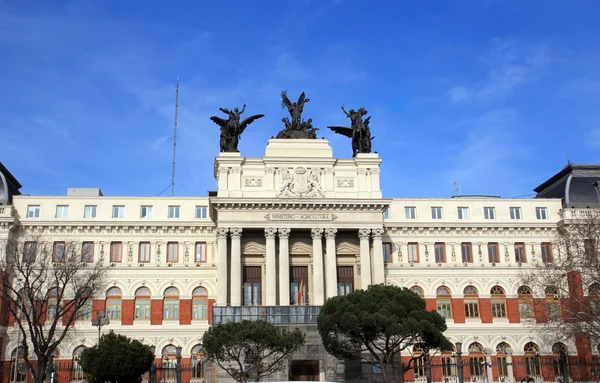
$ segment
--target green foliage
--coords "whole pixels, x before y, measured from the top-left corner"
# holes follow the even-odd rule
[[[425,301],[409,289],[382,285],[374,285],[365,290],[358,290],[345,296],[334,297],[327,300],[318,319],[318,327],[325,349],[331,354],[339,358],[356,358],[363,352],[369,352],[373,358],[370,362],[381,365],[384,380],[389,365],[398,360],[400,351],[418,344],[425,353],[433,349],[452,350],[452,345],[443,334],[447,327],[444,319],[435,311],[427,312]]]
[[[138,341],[110,331],[109,333],[102,336],[98,345],[87,349],[82,353],[80,361],[84,374],[89,377],[87,382],[115,382],[124,383],[137,382],[145,372],[149,371],[154,359],[154,355],[149,346],[145,345]]]
[[[305,343],[305,335],[301,330],[297,329],[290,331],[275,326],[265,321],[249,321],[245,320],[238,323],[229,323],[216,325],[210,328],[203,336],[203,347],[209,359],[214,361],[234,379],[239,382],[247,381],[250,375],[255,375],[255,381],[260,381],[262,377],[268,376],[278,371],[289,357]]]

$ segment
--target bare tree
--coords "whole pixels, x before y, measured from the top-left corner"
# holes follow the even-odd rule
[[[5,276],[0,283],[0,295],[4,298],[8,313],[13,318],[20,334],[19,353],[36,383],[42,383],[52,368],[52,356],[60,343],[74,330],[73,326],[82,312],[91,310],[91,299],[99,289],[103,289],[106,269],[101,262],[90,262],[90,248],[75,240],[68,240],[57,242],[50,242],[41,237],[25,238],[21,237],[9,240],[5,247],[0,248],[0,272]]]
[[[548,336],[552,336],[555,340],[575,339],[579,335],[587,335],[594,344],[600,340],[600,261],[598,249],[600,238],[600,210],[565,209],[563,213],[563,219],[559,225],[557,236],[553,242],[542,246],[542,253],[535,258],[533,269],[521,273],[521,282],[532,289],[532,294],[536,297],[535,308],[544,320],[544,324],[539,324]]]

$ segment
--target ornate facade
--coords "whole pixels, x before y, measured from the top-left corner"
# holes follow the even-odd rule
[[[111,320],[107,328],[155,346],[158,357],[170,355],[174,347],[182,347],[183,360],[197,364],[202,336],[214,319],[219,321],[253,312],[251,307],[277,307],[320,306],[330,297],[381,283],[407,287],[421,295],[431,310],[437,309],[448,322],[447,338],[462,343],[464,353],[480,351],[488,359],[510,347],[514,356],[531,352],[552,355],[556,341],[542,337],[534,328],[545,315],[532,305],[533,291],[519,282],[519,274],[537,260],[552,257],[552,243],[564,214],[561,198],[509,199],[491,197],[419,198],[383,198],[379,183],[381,158],[376,154],[360,153],[353,159],[335,158],[327,140],[295,140],[271,139],[262,158],[247,158],[236,152],[222,153],[215,159],[216,192],[210,192],[208,197],[122,197],[102,196],[98,189],[70,189],[67,196],[14,196],[11,205],[0,205],[0,240],[8,240],[13,226],[21,225],[27,234],[41,236],[50,241],[78,240],[94,249],[90,262],[102,262],[111,269],[105,295],[94,298],[92,316],[78,322],[74,336],[61,345],[57,359],[72,362],[79,349],[95,345],[98,330],[90,324],[97,310],[105,310]],[[0,328],[0,359],[9,362],[18,342],[10,320]],[[591,356],[597,345],[572,340],[562,344],[570,355]],[[322,353],[314,358],[320,380],[331,379]],[[502,372],[489,366],[488,376],[498,377]]]

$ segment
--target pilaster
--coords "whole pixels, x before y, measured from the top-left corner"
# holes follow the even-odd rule
[[[242,228],[230,228],[231,242],[231,265],[230,288],[231,293],[230,302],[231,306],[241,306],[242,290],[241,291],[242,284],[241,259],[241,242]]]
[[[324,304],[324,288],[323,265],[322,236],[324,230],[320,228],[312,228],[311,233],[313,244],[313,268],[314,272],[313,279],[313,289],[312,304],[319,306]]]
[[[371,267],[369,247],[369,237],[372,229],[368,229],[359,229],[358,234],[360,241],[360,252],[361,280],[361,289],[367,289],[370,284],[371,286]]]
[[[326,246],[326,262],[325,266],[326,272],[326,277],[325,281],[326,285],[326,298],[333,297],[337,295],[337,267],[336,244],[335,238],[336,238],[337,228],[325,228]]]
[[[276,268],[275,245],[275,236],[277,232],[277,228],[265,228],[264,232],[266,240],[266,300],[265,304],[268,306],[276,306],[276,280]]]
[[[383,232],[383,228],[377,228],[372,230],[373,242],[373,258],[371,259],[372,273],[373,278],[372,283],[375,284],[383,284],[385,281],[385,273],[384,269],[383,248],[382,240]]]
[[[289,240],[290,228],[278,228],[279,242],[279,306],[288,306],[291,300],[290,291],[290,281],[289,252]]]
[[[227,237],[229,230],[228,228],[219,227],[217,230],[217,250],[218,252],[216,264],[217,268],[217,305],[222,306],[226,306],[227,304],[227,268]]]

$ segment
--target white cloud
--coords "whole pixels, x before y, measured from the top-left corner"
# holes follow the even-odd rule
[[[465,102],[469,101],[471,96],[470,95],[469,91],[465,88],[460,86],[456,86],[448,91],[446,95],[448,96],[453,103],[458,103]]]

